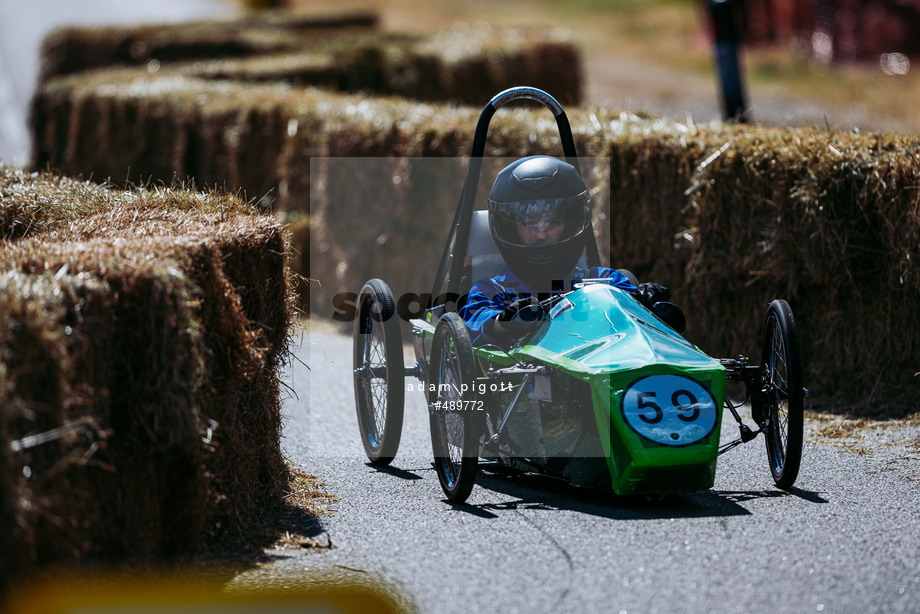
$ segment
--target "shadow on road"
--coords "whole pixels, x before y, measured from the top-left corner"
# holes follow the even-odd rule
[[[743,516],[752,514],[741,504],[754,500],[789,497],[795,497],[816,504],[824,504],[830,502],[818,493],[797,488],[788,490],[768,489],[743,491],[713,490],[681,494],[619,496],[608,491],[578,487],[560,479],[517,471],[499,466],[481,466],[476,481],[476,487],[490,491],[505,500],[482,503],[455,504],[443,499],[453,510],[486,519],[495,519],[502,511],[543,510],[568,510],[610,519],[635,520]],[[366,466],[375,472],[389,475],[404,480],[424,480],[427,472],[433,477],[434,467],[414,467],[410,470],[392,466],[379,467],[367,462]]]
[[[411,471],[398,468],[399,467],[387,466],[376,466],[369,462],[364,464],[369,468],[379,473],[383,473],[406,480],[421,480],[423,477]]]
[[[819,493],[805,490],[794,487],[787,491],[775,489],[771,490],[747,491],[709,491],[736,502],[742,502],[756,499],[775,498],[794,496],[812,503],[821,504],[830,503]]]
[[[638,520],[740,516],[752,514],[741,503],[757,499],[794,496],[815,503],[828,503],[820,494],[794,488],[790,491],[774,490],[739,491],[707,491],[659,496],[619,496],[607,491],[576,487],[557,479],[532,474],[506,475],[481,472],[477,478],[476,485],[494,493],[507,496],[507,500],[480,504],[451,504],[454,510],[484,518],[497,518],[499,512],[511,510],[564,510],[619,520]]]

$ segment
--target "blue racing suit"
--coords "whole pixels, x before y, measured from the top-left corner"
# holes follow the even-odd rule
[[[492,336],[489,322],[493,320],[503,311],[505,307],[520,298],[525,298],[533,294],[530,288],[507,267],[495,277],[478,279],[471,287],[466,302],[459,312],[470,332],[473,345],[496,344],[501,345],[501,342]],[[576,268],[564,282],[562,288],[572,289],[574,284],[584,279],[600,278],[612,280],[611,285],[627,291],[634,292],[636,288],[625,275],[614,269],[603,267],[592,267],[588,268]]]

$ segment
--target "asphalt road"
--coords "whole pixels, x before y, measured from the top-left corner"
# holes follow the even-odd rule
[[[0,0],[0,163],[19,167],[28,165],[31,145],[27,121],[29,105],[38,77],[40,64],[39,51],[42,40],[53,29],[67,25],[98,25],[177,22],[196,19],[229,17],[236,10],[233,4],[223,0],[82,0]]]
[[[761,438],[720,457],[714,489],[653,502],[579,490],[542,478],[509,478],[481,472],[467,506],[452,505],[445,501],[432,466],[427,420],[420,391],[407,393],[406,420],[400,452],[389,470],[374,469],[365,458],[358,434],[351,377],[351,338],[326,332],[313,332],[294,342],[299,361],[293,361],[290,382],[295,392],[286,402],[285,452],[295,465],[326,480],[327,489],[339,497],[334,514],[320,521],[334,548],[278,551],[256,574],[280,578],[322,572],[381,579],[425,612],[913,612],[920,610],[920,486],[903,472],[881,471],[873,459],[832,446],[807,443],[800,477],[791,493],[773,487]],[[726,421],[723,435],[730,438],[738,431]]]

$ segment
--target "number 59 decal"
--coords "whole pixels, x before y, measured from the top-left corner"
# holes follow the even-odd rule
[[[640,435],[661,444],[679,446],[695,443],[710,434],[714,428],[718,412],[711,394],[702,386],[690,378],[674,375],[656,375],[643,378],[633,383],[622,395],[622,411],[627,424]]]

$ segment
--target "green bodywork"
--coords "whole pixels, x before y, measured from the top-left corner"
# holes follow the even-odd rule
[[[554,368],[553,379],[560,372],[588,384],[600,446],[597,462],[606,462],[610,486],[616,494],[681,492],[711,488],[714,479],[726,382],[726,369],[671,329],[626,292],[604,284],[592,284],[569,294],[557,305],[552,318],[540,324],[539,329],[521,345],[504,352],[480,347],[475,351],[481,361],[498,367],[517,361],[536,363]],[[624,397],[632,385],[651,376],[677,376],[646,380],[650,382],[692,382],[683,387],[693,389],[698,397],[706,396],[696,384],[712,397],[706,406],[707,423],[685,444],[673,443],[664,435],[664,444],[640,434],[627,420]],[[659,399],[651,392],[637,398],[647,405],[653,398],[665,420],[684,428],[682,420],[674,420],[675,416],[692,416],[689,392],[680,390]],[[579,483],[579,472],[568,475],[574,483]],[[676,398],[677,407],[668,404],[668,398]],[[631,404],[636,404],[636,395],[633,391]],[[679,441],[679,434],[670,435]]]

